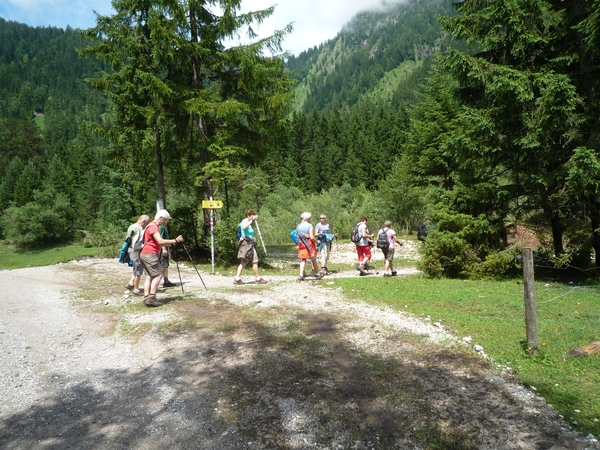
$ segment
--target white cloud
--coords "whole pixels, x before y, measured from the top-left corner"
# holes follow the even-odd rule
[[[303,51],[320,44],[334,37],[349,20],[357,13],[368,9],[372,10],[381,8],[383,0],[363,0],[359,2],[352,0],[280,0],[276,3],[272,0],[242,0],[242,12],[264,9],[275,4],[275,13],[256,29],[260,37],[265,37],[293,22],[294,31],[287,36],[283,44],[284,49],[296,55]],[[74,28],[88,28],[95,25],[95,18],[92,9],[103,15],[110,14],[112,9],[110,0],[0,0],[0,15],[6,19],[24,23],[33,26],[53,26],[64,28],[68,25]]]

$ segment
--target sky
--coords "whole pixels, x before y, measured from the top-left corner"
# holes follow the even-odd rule
[[[268,36],[275,30],[281,29],[293,21],[294,31],[286,37],[282,49],[295,55],[335,37],[345,24],[358,12],[369,9],[374,10],[381,6],[381,0],[242,0],[242,12],[262,9],[275,5],[275,13],[256,30],[260,37]],[[95,25],[94,10],[101,15],[109,15],[113,12],[110,0],[0,0],[0,17],[32,26],[52,26],[60,28],[89,28]]]

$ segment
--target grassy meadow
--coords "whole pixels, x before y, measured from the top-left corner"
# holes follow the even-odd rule
[[[568,350],[600,340],[600,283],[591,280],[566,282],[539,280],[535,284],[540,352],[535,358],[526,355],[523,280],[489,281],[430,279],[418,275],[391,278],[375,277],[353,277],[336,279],[335,288],[341,287],[348,298],[376,305],[384,305],[434,323],[439,322],[460,340],[468,335],[472,338],[471,345],[478,344],[501,368],[510,367],[520,381],[545,399],[578,431],[600,435],[600,355],[564,360]],[[107,249],[70,245],[37,250],[17,251],[12,247],[0,242],[0,270],[48,265],[88,256],[107,256]],[[298,270],[287,264],[283,267],[272,267],[265,260],[261,270],[262,276],[292,274]],[[269,252],[289,253],[289,246],[269,247]],[[413,261],[395,261],[398,267],[414,266]],[[210,263],[197,265],[203,270],[210,271]],[[227,269],[233,273],[234,266]]]
[[[385,305],[423,319],[439,322],[460,340],[468,335],[472,338],[471,345],[478,344],[484,347],[484,352],[502,367],[510,367],[521,382],[546,399],[575,429],[600,437],[600,355],[565,360],[566,353],[571,349],[600,340],[600,284],[596,282],[569,282],[537,281],[535,285],[540,352],[535,358],[526,354],[526,339],[523,284],[521,280],[501,281],[486,281],[431,279],[419,276],[397,278],[352,278],[336,280],[336,286],[342,286],[347,297],[377,305]]]

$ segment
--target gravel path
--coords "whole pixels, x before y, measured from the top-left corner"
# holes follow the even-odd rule
[[[271,277],[269,285],[231,286],[232,277],[201,273],[209,290],[205,290],[194,269],[181,265],[185,293],[176,287],[158,294],[168,301],[162,308],[146,309],[137,298],[125,296],[122,287],[129,277],[126,268],[112,260],[88,260],[53,266],[0,272],[0,284],[8,291],[0,308],[0,448],[7,449],[337,449],[439,448],[518,449],[599,449],[598,443],[571,431],[545,402],[507,377],[491,373],[484,361],[457,343],[442,328],[396,312],[347,302],[335,288],[335,275],[323,284],[291,282],[296,276]],[[356,272],[348,271],[336,276],[356,276]]]

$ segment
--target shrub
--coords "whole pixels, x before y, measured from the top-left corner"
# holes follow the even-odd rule
[[[73,214],[69,200],[62,194],[53,195],[47,191],[35,191],[33,195],[35,200],[19,207],[9,207],[2,216],[2,224],[7,240],[18,247],[35,247],[67,241],[69,235],[68,230]]]

